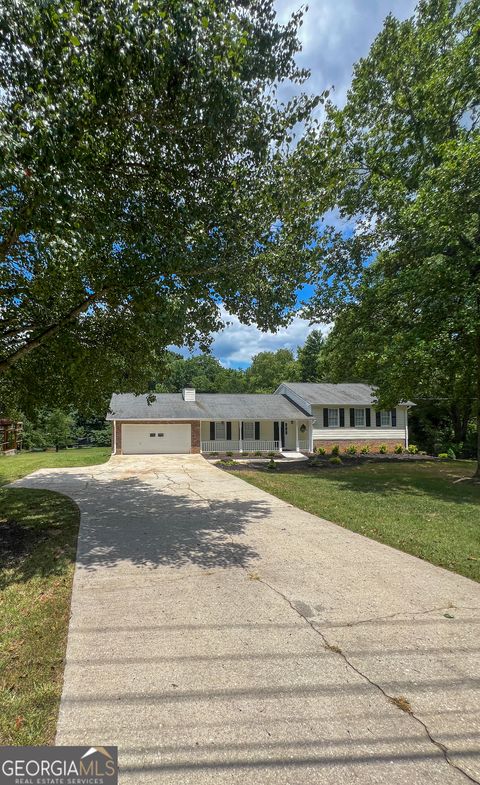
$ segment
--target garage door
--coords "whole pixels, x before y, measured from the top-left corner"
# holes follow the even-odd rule
[[[161,424],[139,425],[129,424],[122,426],[122,453],[130,454],[191,453],[191,424]]]

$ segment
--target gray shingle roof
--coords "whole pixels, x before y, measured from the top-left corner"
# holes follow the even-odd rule
[[[282,395],[272,394],[218,394],[196,393],[196,402],[184,401],[181,393],[157,393],[155,401],[149,405],[146,394],[137,396],[130,394],[113,394],[110,404],[110,411],[107,415],[107,420],[127,420],[131,419],[144,420],[178,420],[182,419],[225,420],[248,419],[255,420],[277,420],[309,417],[305,412]]]
[[[343,383],[339,384],[319,383],[295,383],[283,382],[284,386],[287,387],[310,404],[339,405],[346,404],[374,406],[376,402],[376,398],[372,387],[368,385],[359,383]],[[408,401],[401,403],[407,405],[415,405]]]

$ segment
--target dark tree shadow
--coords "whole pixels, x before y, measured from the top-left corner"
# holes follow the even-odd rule
[[[93,479],[86,474],[64,474],[56,472],[32,479],[32,485],[68,495],[76,502],[82,513],[76,563],[83,569],[94,570],[103,567],[114,568],[124,562],[152,569],[162,566],[181,567],[187,564],[193,564],[205,569],[214,568],[245,567],[259,555],[246,543],[238,541],[248,523],[262,520],[271,510],[267,501],[232,499],[208,501],[181,485],[171,486],[162,490],[137,477],[118,479],[105,477]]]

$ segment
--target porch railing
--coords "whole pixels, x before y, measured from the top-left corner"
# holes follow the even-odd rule
[[[201,442],[201,450],[206,453],[215,452],[240,452],[240,444],[239,440],[210,440]],[[242,452],[279,452],[279,440],[242,440]]]

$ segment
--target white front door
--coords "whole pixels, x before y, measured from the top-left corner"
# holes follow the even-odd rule
[[[191,424],[163,424],[154,423],[147,425],[141,424],[122,424],[122,454],[152,454],[171,453],[186,454],[191,452]]]

